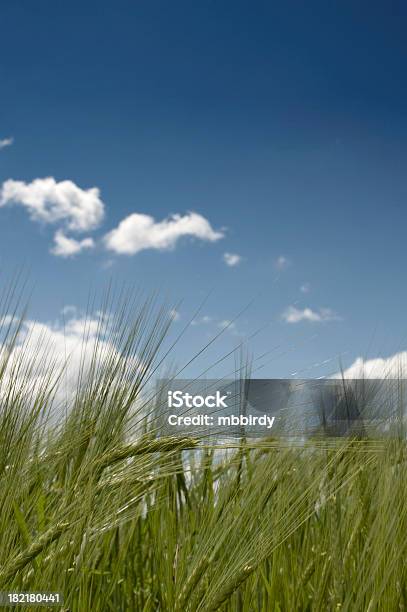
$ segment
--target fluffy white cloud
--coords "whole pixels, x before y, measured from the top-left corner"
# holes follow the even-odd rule
[[[227,266],[233,267],[239,265],[239,263],[241,263],[242,258],[240,255],[227,252],[223,255],[224,262],[225,262]]]
[[[64,258],[71,257],[79,253],[84,250],[94,248],[94,240],[90,237],[81,240],[77,240],[66,236],[61,230],[56,232],[54,239],[54,245],[51,249],[51,253],[57,256],[64,257]]]
[[[386,358],[377,358],[366,360],[359,356],[343,373],[337,373],[333,378],[341,378],[343,376],[348,379],[370,379],[374,378],[381,379],[392,379],[407,378],[407,352],[404,351]]]
[[[322,308],[317,311],[312,310],[311,308],[307,307],[303,309],[299,309],[294,306],[290,306],[283,312],[282,317],[285,322],[292,324],[298,323],[303,321],[314,322],[322,322],[326,321],[339,320],[340,317],[330,309],[326,308]]]
[[[30,183],[10,179],[4,182],[0,191],[0,206],[11,204],[21,205],[26,208],[31,218],[36,221],[41,221],[49,224],[64,223],[68,229],[79,232],[94,229],[99,225],[104,216],[104,205],[101,199],[99,189],[95,187],[85,190],[80,188],[73,182],[69,180],[58,182],[52,177],[36,179]]]
[[[74,309],[63,310],[70,313],[71,317],[62,322],[58,321],[52,324],[29,320],[24,321],[16,344],[10,354],[7,367],[0,380],[0,396],[6,391],[13,376],[20,375],[18,389],[29,393],[41,388],[50,376],[55,380],[63,373],[59,383],[56,398],[57,403],[71,398],[77,389],[80,377],[85,378],[89,370],[96,351],[100,358],[109,355],[119,356],[117,349],[108,338],[108,332],[110,324],[110,318],[99,313],[89,317],[73,316]],[[0,354],[3,347],[0,339]]]
[[[118,254],[133,255],[145,249],[167,250],[175,247],[178,240],[183,236],[192,236],[209,242],[217,241],[225,235],[221,232],[214,230],[207,219],[197,213],[191,212],[183,216],[177,214],[160,222],[156,222],[153,217],[145,214],[134,213],[124,219],[117,227],[105,236],[105,244],[108,249]]]
[[[14,140],[11,136],[10,138],[0,139],[0,149],[10,146],[13,144]]]
[[[66,231],[75,232],[82,232],[94,230],[101,224],[105,214],[105,206],[100,197],[99,188],[82,189],[70,180],[58,182],[52,177],[34,179],[31,183],[9,179],[0,186],[0,207],[15,205],[25,208],[33,221],[56,225],[60,227],[54,237],[54,244],[50,250],[53,255],[64,257],[71,257],[95,246],[94,240],[89,237],[79,240],[69,235]],[[174,248],[181,237],[188,236],[211,242],[221,239],[224,235],[223,231],[214,230],[208,220],[200,214],[190,212],[184,215],[175,214],[159,222],[149,215],[138,213],[131,214],[120,222],[118,226],[104,236],[103,243],[106,249],[117,254],[133,255],[145,249],[168,250]],[[228,265],[237,265],[241,257],[235,254],[225,254],[225,260]],[[11,143],[0,141],[4,146]]]

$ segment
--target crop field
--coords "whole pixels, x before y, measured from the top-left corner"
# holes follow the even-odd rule
[[[316,437],[301,442],[273,439],[239,439],[227,445],[190,437],[160,437],[151,418],[155,398],[139,401],[157,365],[168,322],[161,314],[152,321],[147,306],[131,323],[122,313],[108,331],[117,341],[114,353],[95,345],[91,364],[77,381],[77,390],[58,420],[50,417],[62,376],[54,370],[40,353],[33,359],[20,343],[18,326],[10,322],[2,343],[0,370],[0,592],[60,592],[65,599],[58,609],[76,611],[152,611],[175,612],[198,611],[280,612],[333,610],[366,611],[407,610],[407,511],[406,444],[401,422],[399,435],[374,439]],[[18,359],[12,358],[18,345]]]

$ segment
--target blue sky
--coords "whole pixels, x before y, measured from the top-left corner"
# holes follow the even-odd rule
[[[201,313],[179,344],[176,359],[181,363],[250,303],[249,307],[204,356],[202,365],[246,340],[254,357],[273,351],[261,360],[260,376],[325,375],[337,370],[339,355],[347,367],[358,357],[389,356],[406,349],[405,233],[407,217],[407,82],[405,77],[407,9],[403,2],[232,2],[46,2],[4,2],[1,8],[0,67],[0,189],[0,263],[7,277],[24,266],[34,287],[30,303],[30,318],[52,324],[67,303],[83,310],[90,292],[101,292],[110,280],[160,292],[169,303],[182,302],[173,332],[186,323],[207,296]],[[53,255],[55,232],[71,241]],[[226,265],[225,253],[241,256],[236,265]],[[134,214],[152,217],[131,217],[130,228],[119,225]],[[67,256],[67,250],[81,248],[81,252]],[[82,204],[90,215],[83,221]]]

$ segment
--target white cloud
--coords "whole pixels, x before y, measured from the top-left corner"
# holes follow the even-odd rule
[[[172,321],[175,322],[179,320],[180,320],[180,316],[179,312],[175,309],[171,309],[169,313],[169,315]]]
[[[52,177],[36,179],[30,183],[10,179],[4,182],[0,191],[0,206],[16,204],[26,208],[32,220],[39,221],[49,224],[64,223],[68,229],[79,232],[94,229],[99,225],[104,216],[104,205],[100,197],[99,189],[95,187],[85,190],[80,188],[73,182],[69,180],[58,182]]]
[[[8,327],[17,323],[18,321],[14,316],[10,315],[2,315],[4,316],[0,316],[0,328]]]
[[[222,319],[215,317],[205,315],[196,319],[192,320],[191,325],[196,326],[210,326],[215,332],[217,328],[221,330],[225,330],[230,333],[234,335],[241,335],[237,328],[236,323],[228,319]]]
[[[69,337],[71,336],[81,338],[87,337],[94,338],[98,337],[99,330],[103,330],[108,322],[108,317],[104,320],[100,313],[93,318],[73,317],[68,319],[64,327],[64,331]]]
[[[275,260],[274,264],[275,266],[278,270],[282,270],[288,267],[290,263],[290,262],[287,257],[283,256],[285,255],[281,255]]]
[[[240,255],[227,252],[225,252],[223,256],[224,262],[225,262],[227,266],[233,267],[239,265],[240,262],[241,264],[242,258]]]
[[[66,230],[73,232],[82,232],[94,230],[101,224],[105,214],[105,206],[100,197],[99,188],[82,189],[71,180],[57,181],[52,177],[34,179],[31,183],[9,179],[0,186],[0,208],[7,205],[17,205],[25,208],[33,221],[56,225],[59,227],[54,237],[54,243],[50,250],[52,254],[62,257],[71,257],[95,246],[95,241],[89,237],[79,240],[66,234]],[[133,255],[145,249],[168,250],[174,248],[181,237],[190,236],[205,241],[214,242],[224,237],[224,232],[213,229],[209,221],[200,214],[190,212],[182,216],[177,214],[158,222],[150,215],[138,213],[131,214],[120,222],[118,226],[104,236],[103,242],[106,249],[117,254]],[[230,265],[236,265],[240,260],[240,256],[233,254],[225,254],[225,261]]]
[[[305,283],[300,286],[300,291],[303,293],[309,293],[309,292],[311,288],[309,283]]]
[[[369,379],[373,378],[382,379],[390,379],[407,378],[407,352],[404,351],[386,358],[374,358],[366,361],[362,357],[358,357],[349,368],[342,372],[335,374],[333,378],[341,378],[343,376],[348,379]]]
[[[89,237],[81,240],[77,240],[66,236],[61,230],[58,230],[54,237],[54,245],[51,249],[51,253],[57,256],[64,257],[64,258],[71,257],[79,253],[84,250],[93,248],[95,245],[93,239]]]
[[[221,320],[217,323],[217,327],[222,330],[224,330],[228,333],[234,336],[238,336],[243,337],[244,334],[239,330],[235,322],[228,319],[223,319],[225,320]]]
[[[13,375],[13,370],[21,373],[18,389],[28,391],[38,389],[43,385],[50,375],[56,379],[63,370],[63,374],[56,399],[60,401],[67,397],[71,397],[77,388],[81,372],[85,379],[94,358],[96,347],[101,360],[106,355],[114,355],[119,356],[117,349],[107,338],[110,321],[109,317],[98,314],[88,317],[70,317],[63,323],[58,321],[52,324],[29,320],[24,321],[16,344],[12,350],[6,371],[0,380],[0,396],[4,391]],[[73,312],[72,306],[66,312]],[[20,367],[15,370],[18,363]],[[0,342],[0,352],[2,347]]]
[[[22,322],[16,342],[10,351],[4,333],[0,338],[0,354],[3,358],[8,350],[8,360],[3,364],[5,368],[0,379],[0,398],[13,393],[22,394],[30,399],[46,385],[49,389],[49,381],[56,383],[54,407],[58,409],[65,400],[70,401],[86,382],[91,372],[103,372],[104,364],[125,363],[131,371],[144,370],[148,367],[136,354],[129,355],[122,352],[124,346],[120,331],[116,328],[114,315],[105,312],[97,311],[86,316],[73,307],[68,307],[64,312],[72,314],[52,322],[41,322],[29,319]],[[13,324],[21,323],[16,319]]]
[[[14,143],[14,140],[11,136],[10,138],[0,139],[0,149],[10,146]]]
[[[285,322],[292,324],[298,323],[303,321],[314,322],[322,322],[335,320],[339,320],[340,317],[330,309],[326,308],[322,308],[317,311],[312,310],[311,308],[307,307],[303,309],[299,309],[294,306],[290,306],[283,312],[282,317]]]
[[[118,254],[133,255],[145,249],[167,250],[175,247],[178,240],[183,236],[190,236],[211,242],[216,241],[225,236],[222,232],[214,230],[207,219],[197,213],[191,212],[183,216],[176,215],[157,223],[152,216],[144,214],[134,213],[120,222],[117,228],[108,233],[105,237],[105,244],[108,249]]]
[[[195,319],[191,321],[191,325],[205,325],[211,323],[213,320],[214,319],[210,316],[206,315],[199,318]]]

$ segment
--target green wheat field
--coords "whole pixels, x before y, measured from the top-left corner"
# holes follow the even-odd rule
[[[94,345],[91,367],[81,372],[74,395],[59,409],[59,418],[52,417],[58,391],[64,384],[64,373],[56,370],[45,343],[38,352],[28,351],[29,337],[21,344],[15,310],[3,315],[3,334],[0,357],[0,591],[27,592],[53,591],[62,593],[65,601],[59,609],[68,611],[261,612],[328,611],[407,611],[407,514],[406,443],[402,417],[397,436],[377,438],[311,438],[301,442],[272,439],[239,439],[227,445],[201,439],[161,437],[154,424],[154,396],[148,393],[149,385],[168,355],[160,349],[171,322],[162,310],[154,315],[151,301],[137,308],[119,308],[107,332],[118,350],[106,352],[104,343]],[[3,306],[10,311],[9,298]]]

